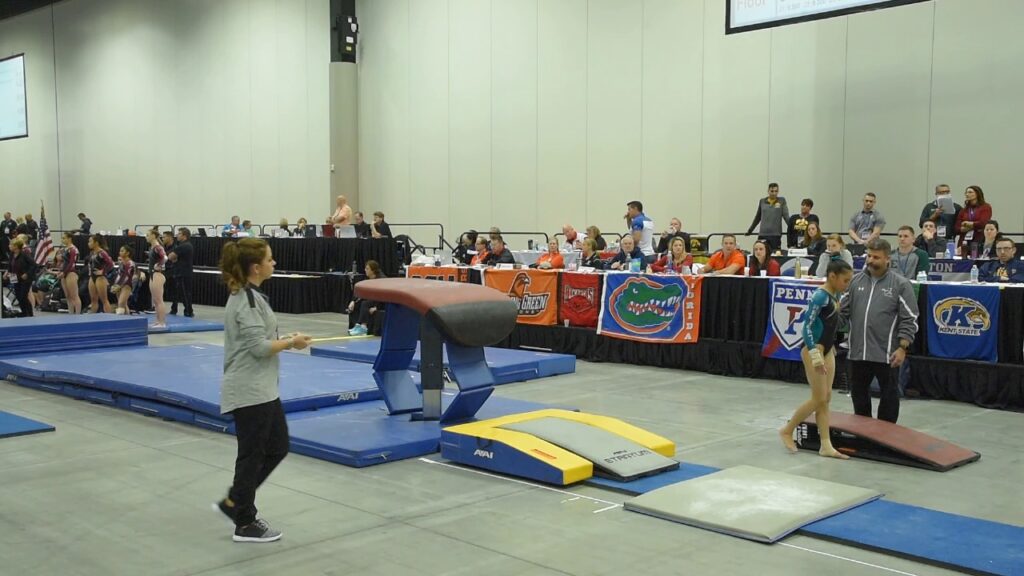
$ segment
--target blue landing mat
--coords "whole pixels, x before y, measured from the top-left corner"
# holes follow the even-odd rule
[[[883,500],[879,500],[801,528],[801,533],[859,547],[977,574],[1024,575],[1024,527],[998,523]]]
[[[321,409],[315,412],[300,412],[287,414],[291,440],[291,451],[297,453],[353,467],[361,467],[436,453],[440,448],[441,426],[438,422],[413,422],[408,415],[389,416],[382,401]],[[547,408],[551,406],[503,398],[492,395],[477,414],[479,420]],[[445,391],[442,402],[446,407],[454,394]]]
[[[488,347],[485,351],[485,357],[495,379],[495,384],[503,384],[575,372],[576,357],[571,355]],[[380,347],[380,338],[354,340],[345,342],[311,347],[311,355],[374,364]],[[419,371],[420,357],[418,348],[409,369]],[[445,364],[447,367],[447,354],[445,354]]]
[[[156,322],[155,316],[149,315],[147,317],[149,326],[148,330],[150,334],[171,333],[199,332],[210,331],[222,331],[224,327],[223,323],[214,321],[197,319],[174,315],[167,315],[166,320],[166,328],[153,328],[152,324]]]
[[[142,317],[119,316],[106,314],[72,315],[50,315],[27,318],[5,319],[0,325],[0,356],[6,356],[98,348],[107,349],[116,346],[146,345],[147,341],[146,320]]]
[[[51,431],[55,430],[54,426],[6,412],[0,411],[0,438],[2,438],[25,435]]]
[[[718,468],[689,463],[681,462],[678,469],[626,482],[595,476],[585,480],[583,484],[605,488],[633,495],[637,495],[652,491],[669,485],[707,475],[719,471]]]
[[[176,413],[163,414],[159,410],[178,408],[220,419],[220,388],[223,366],[223,347],[209,345],[185,345],[181,346],[124,348],[110,351],[87,351],[0,359],[0,376],[30,386],[34,383],[22,379],[74,387],[60,392],[81,398],[80,388],[126,396],[153,404],[147,411],[167,418],[180,419]],[[364,364],[287,353],[280,355],[281,369],[280,392],[285,411],[307,410],[381,398],[371,370]],[[97,395],[83,399],[107,403],[101,397]]]

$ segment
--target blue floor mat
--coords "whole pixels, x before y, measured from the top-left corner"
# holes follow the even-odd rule
[[[361,467],[436,453],[440,448],[441,426],[438,422],[412,422],[409,415],[388,416],[383,401],[378,401],[322,409],[315,412],[288,413],[288,418],[292,452],[354,467]],[[497,397],[492,395],[477,414],[478,420],[547,408],[551,406]],[[453,395],[446,392],[443,398],[444,405],[448,406]]]
[[[32,379],[37,381],[70,385],[109,392],[179,407],[209,416],[220,417],[220,392],[223,364],[223,347],[210,345],[185,345],[181,346],[125,348],[107,351],[89,351],[0,359],[0,376]],[[280,356],[281,369],[280,392],[285,411],[298,411],[381,398],[371,371],[365,364],[311,357],[303,354],[285,353]]]
[[[495,384],[501,384],[522,381],[562,374],[575,373],[576,356],[569,355],[501,348],[486,347],[485,356],[495,378]],[[328,357],[373,364],[376,359],[380,346],[380,338],[351,340],[339,343],[311,346],[311,354],[315,356]],[[411,370],[418,371],[420,359],[418,349],[410,366]],[[447,367],[447,357],[445,353],[445,364]]]
[[[637,495],[652,491],[675,483],[700,477],[719,471],[718,468],[689,463],[681,462],[678,469],[626,482],[595,476],[582,482],[585,484],[613,490],[633,495]]]
[[[0,356],[9,356],[97,348],[109,348],[117,346],[143,345],[147,344],[146,318],[103,314],[84,315],[50,315],[27,318],[5,319],[0,325]]]
[[[883,500],[879,500],[803,527],[801,533],[859,547],[922,561],[941,566],[979,574],[1014,575],[1024,574],[1024,527],[998,523]]]
[[[166,328],[153,328],[153,325],[156,321],[156,317],[151,315],[147,316],[149,326],[148,330],[150,334],[169,333],[203,332],[206,331],[222,331],[224,327],[223,323],[209,320],[203,320],[174,315],[166,315]]]
[[[0,438],[2,438],[25,435],[51,431],[55,430],[54,426],[6,412],[0,411]]]

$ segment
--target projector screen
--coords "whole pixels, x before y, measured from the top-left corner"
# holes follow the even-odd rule
[[[24,66],[24,53],[0,60],[0,140],[28,137],[26,94],[26,86]]]
[[[927,1],[928,0],[726,0],[726,33],[730,34],[826,18],[860,12]]]

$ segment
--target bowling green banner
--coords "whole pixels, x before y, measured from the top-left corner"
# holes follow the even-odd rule
[[[509,270],[488,269],[483,272],[484,285],[502,292],[517,304],[519,312],[518,323],[541,325],[555,325],[558,319],[558,272],[531,269]]]

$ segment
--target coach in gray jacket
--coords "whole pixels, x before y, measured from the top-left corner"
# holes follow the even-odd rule
[[[895,423],[899,416],[898,368],[905,361],[907,352],[918,331],[918,310],[916,297],[911,282],[889,269],[891,248],[887,241],[875,238],[866,244],[867,257],[864,270],[855,276],[841,305],[841,315],[850,324],[850,336],[851,393],[855,414],[872,417],[872,408],[869,388],[873,379],[877,378],[881,392],[877,418]]]

